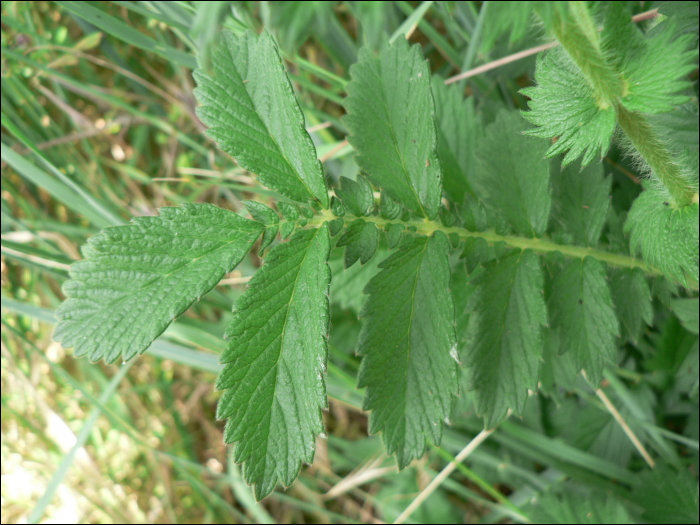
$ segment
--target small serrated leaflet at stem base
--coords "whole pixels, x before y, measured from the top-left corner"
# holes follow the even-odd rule
[[[67,347],[75,347],[75,357],[87,355],[92,362],[103,359],[108,363],[129,359],[145,351],[164,330],[193,303],[213,288],[229,272],[233,270],[248,252],[262,231],[262,225],[210,204],[184,204],[179,208],[161,208],[159,217],[135,217],[130,224],[108,228],[91,238],[83,248],[85,260],[74,263],[71,269],[72,280],[65,283],[63,289],[68,298],[57,311],[58,324],[52,337]]]
[[[442,231],[430,237],[418,236],[406,239],[398,249],[379,265],[381,271],[365,286],[365,293],[369,295],[361,314],[365,320],[357,353],[363,357],[357,387],[367,387],[363,408],[372,411],[370,418],[370,433],[382,432],[387,453],[395,455],[400,469],[424,454],[427,439],[438,446],[441,440],[443,421],[450,416],[451,407],[458,388],[454,303],[450,290],[449,243]]]
[[[225,334],[230,344],[219,358],[224,367],[217,380],[217,388],[224,391],[217,408],[217,418],[227,420],[224,438],[226,443],[234,443],[234,461],[243,464],[243,476],[247,483],[253,484],[256,498],[260,500],[272,492],[278,480],[288,487],[297,476],[303,462],[313,463],[316,436],[324,431],[321,411],[328,405],[323,374],[326,368],[329,307],[330,268],[327,263],[330,252],[330,236],[326,224],[317,229],[300,230],[288,241],[272,248],[262,267],[251,280],[248,289],[235,303],[235,318]]]

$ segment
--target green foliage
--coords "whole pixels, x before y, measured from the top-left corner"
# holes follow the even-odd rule
[[[358,380],[358,387],[368,387],[363,408],[371,411],[370,433],[382,432],[387,453],[396,454],[399,469],[405,467],[414,459],[423,456],[427,438],[437,445],[441,442],[443,421],[450,416],[453,398],[457,393],[457,345],[453,322],[454,306],[449,290],[450,272],[447,255],[449,248],[447,238],[440,231],[433,236],[408,239],[378,267],[382,270],[366,285],[365,292],[369,297],[360,316],[366,320],[359,341],[358,352],[363,358]]]
[[[620,499],[613,495],[607,495],[596,493],[584,496],[570,492],[559,495],[549,492],[542,497],[537,499],[533,504],[532,523],[565,524],[626,524],[635,523],[630,514]]]
[[[266,258],[266,262],[250,282],[248,290],[235,304],[235,318],[224,336],[230,341],[220,360],[224,367],[217,380],[217,388],[224,391],[217,409],[218,419],[227,419],[224,442],[235,443],[234,458],[237,463],[244,463],[243,475],[247,483],[255,485],[255,496],[259,500],[271,493],[278,480],[288,487],[298,475],[302,462],[312,463],[314,454],[316,436],[325,430],[320,410],[327,407],[326,391],[322,373],[326,369],[327,353],[326,341],[329,319],[327,295],[331,277],[327,262],[330,252],[330,237],[326,225],[316,229],[301,230],[286,243],[273,248]]]
[[[540,161],[544,154],[544,148],[541,143],[518,133],[527,127],[517,113],[503,111],[497,116],[496,121],[487,127],[484,138],[478,143],[477,157],[478,168],[474,178],[474,183],[485,202],[500,213],[517,232],[529,236],[541,237],[544,233],[548,223],[551,204],[551,195],[549,187],[549,165]],[[510,152],[507,156],[500,154],[504,149]]]
[[[485,428],[492,428],[504,418],[509,408],[518,415],[523,413],[528,396],[527,389],[536,390],[542,344],[542,327],[547,324],[547,313],[543,296],[544,277],[536,255],[530,250],[512,252],[499,260],[492,260],[484,265],[484,270],[471,279],[469,284],[477,287],[466,307],[471,311],[465,344],[460,353],[466,372],[469,390],[473,390],[477,412],[484,417]]]
[[[605,266],[594,258],[588,257],[583,259],[571,260],[557,276],[554,281],[550,305],[552,327],[559,328],[561,341],[560,352],[572,352],[577,371],[583,368],[592,384],[597,387],[601,379],[606,362],[614,362],[616,350],[614,338],[619,335],[619,328],[607,282]]]
[[[367,49],[362,49],[357,63],[349,70],[352,80],[347,87],[348,97],[344,103],[348,113],[343,119],[350,133],[348,139],[358,153],[355,161],[367,174],[371,181],[408,209],[429,219],[435,219],[440,205],[442,171],[437,154],[437,134],[434,119],[435,112],[430,80],[430,71],[417,46],[409,47],[405,39],[397,39],[392,45],[385,39],[378,57]]]
[[[207,197],[245,206],[253,220],[211,205],[189,203],[175,190],[163,194],[181,205],[93,235],[83,249],[85,260],[73,265],[54,337],[80,355],[110,363],[143,352],[180,315],[238,265],[255,244],[260,257],[240,265],[248,289],[213,293],[206,307],[195,306],[194,315],[212,322],[235,300],[234,314],[220,362],[218,419],[226,420],[224,438],[258,500],[295,481],[303,464],[312,464],[330,395],[342,409],[328,414],[329,429],[352,428],[354,440],[367,410],[369,434],[381,433],[384,449],[402,469],[424,455],[429,444],[455,455],[480,428],[495,429],[511,412],[523,419],[494,432],[494,445],[508,462],[488,451],[478,458],[483,472],[461,471],[495,498],[488,522],[510,519],[565,523],[630,522],[628,496],[644,492],[632,482],[641,467],[630,439],[589,388],[602,388],[657,459],[680,467],[694,460],[683,455],[698,442],[679,434],[697,413],[697,285],[698,281],[697,112],[685,79],[697,54],[687,50],[697,32],[675,33],[677,14],[644,34],[623,5],[572,2],[533,6],[561,46],[539,55],[535,73],[538,86],[520,90],[529,98],[530,112],[519,112],[516,82],[489,76],[470,78],[467,98],[462,84],[447,87],[441,78],[461,52],[467,64],[510,29],[512,45],[531,29],[529,4],[481,4],[479,14],[473,5],[398,5],[411,13],[400,29],[391,2],[377,8],[395,35],[379,37],[364,4],[350,4],[347,12],[364,13],[360,30],[369,45],[358,52],[331,5],[259,5],[263,23],[245,23],[248,4],[237,4],[217,47],[200,53],[200,69],[195,70],[197,113],[212,140],[239,165],[197,143],[200,160],[223,174]],[[328,441],[323,459],[352,468],[381,453],[380,440]],[[419,45],[410,46],[401,32],[414,24],[430,39],[434,9],[449,35],[422,49],[441,55],[430,67]],[[614,146],[604,164],[590,161],[607,155],[618,123],[626,150],[654,180],[638,198],[636,167]],[[34,165],[3,144],[3,160],[27,180],[49,180]],[[514,474],[528,480],[527,490],[507,499],[490,485]],[[295,52],[309,34],[322,41],[323,57]],[[101,226],[111,213],[84,214],[87,204],[63,203]],[[23,251],[33,265],[52,254],[50,245]],[[682,480],[682,492],[667,495],[670,501],[693,499],[693,484]],[[367,451],[353,465],[343,463],[342,447]],[[268,32],[242,31],[246,26],[276,28],[283,55]],[[175,325],[179,338],[196,330],[194,319]],[[23,244],[3,238],[3,249],[13,258]],[[562,477],[605,488],[609,494],[561,481]],[[659,507],[649,497],[648,519],[659,520]],[[192,340],[197,347],[218,347],[213,338]],[[22,132],[3,115],[3,126],[20,138]],[[449,489],[462,496],[468,485],[454,482]],[[515,505],[534,501],[527,516]],[[183,153],[176,164],[186,170],[190,159]],[[50,195],[83,195],[73,188]],[[209,14],[217,21],[224,11],[219,6]],[[665,495],[667,481],[652,479]],[[603,33],[594,23],[605,12]],[[326,148],[320,162],[314,143]]]
[[[648,263],[656,267],[669,279],[687,286],[689,281],[697,286],[699,279],[699,209],[697,203],[681,208],[676,208],[668,201],[664,199],[664,193],[652,187],[643,192],[634,202],[624,227],[625,233],[630,234],[630,247],[633,253],[638,251]]]
[[[366,222],[362,219],[358,219],[348,225],[344,233],[337,242],[336,246],[341,247],[346,246],[345,257],[345,269],[350,268],[359,258],[362,265],[371,259],[378,247],[379,236],[379,232],[374,222]]]
[[[259,224],[212,205],[188,204],[178,208],[161,208],[159,217],[135,217],[131,224],[104,229],[83,247],[84,260],[71,265],[71,279],[64,286],[64,292],[68,298],[56,313],[59,320],[53,338],[67,347],[74,347],[74,356],[86,356],[92,361],[104,360],[110,364],[121,358],[125,361],[145,351],[160,334],[180,315],[216,285],[226,273],[232,271],[248,252],[262,230]]]
[[[620,324],[622,336],[637,342],[644,326],[652,324],[654,314],[653,310],[651,293],[644,272],[637,268],[632,269],[617,269],[612,272],[609,281],[613,302]]]
[[[239,38],[226,30],[222,35],[220,45],[211,55],[211,72],[201,69],[193,73],[198,85],[195,94],[201,105],[196,114],[209,128],[207,135],[217,142],[220,148],[235,158],[242,167],[256,174],[261,183],[296,201],[305,202],[309,199],[317,199],[325,209],[329,207],[329,201],[322,167],[316,156],[315,147],[304,127],[305,121],[275,45],[267,31],[258,36],[250,32]]]
[[[438,127],[438,153],[444,174],[443,189],[454,202],[462,202],[464,195],[473,193],[469,181],[473,168],[473,162],[477,149],[477,143],[483,134],[481,119],[477,116],[473,98],[464,98],[460,92],[458,85],[454,84],[449,87],[445,86],[443,79],[435,77],[432,84]]]
[[[562,48],[555,48],[538,57],[536,73],[537,86],[520,90],[522,94],[530,98],[529,105],[530,111],[521,115],[538,127],[524,132],[531,136],[550,139],[554,142],[545,153],[548,159],[567,151],[561,166],[566,167],[583,154],[582,165],[584,167],[597,157],[604,157],[609,147],[615,127],[615,112],[613,107],[599,108],[596,94],[587,82],[583,74],[571,60]]]
[[[554,173],[558,187],[558,193],[555,197],[553,213],[554,218],[561,226],[563,231],[570,235],[576,244],[593,247],[597,245],[610,208],[610,194],[612,177],[604,177],[602,166],[598,163],[579,170],[575,164],[563,170],[558,178]]]
[[[653,471],[648,471],[641,477],[634,493],[634,501],[644,509],[643,518],[649,522],[667,524],[678,523],[689,524],[698,523],[699,502],[698,481],[687,471],[675,472],[669,466],[661,465]]]

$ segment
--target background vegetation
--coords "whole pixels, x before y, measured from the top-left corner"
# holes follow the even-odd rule
[[[288,491],[278,490],[258,505],[222,443],[222,425],[215,420],[214,380],[233,303],[260,264],[256,249],[218,287],[171,327],[145,355],[120,367],[74,359],[49,338],[70,262],[80,258],[79,247],[103,226],[126,222],[132,215],[154,215],[160,206],[209,201],[231,210],[242,210],[241,198],[273,203],[275,197],[205,138],[192,93],[194,54],[212,44],[219,28],[268,30],[277,38],[328,178],[355,177],[357,170],[341,119],[349,69],[363,43],[377,49],[383,35],[407,34],[410,42],[420,44],[433,72],[461,83],[486,122],[502,107],[526,109],[526,99],[517,92],[532,83],[535,53],[493,68],[493,61],[547,43],[526,2],[505,8],[486,2],[2,2],[2,522],[352,522],[393,521],[483,427],[463,395],[439,450],[435,448],[399,474],[377,436],[367,437],[367,416],[361,409],[363,392],[354,388],[359,359],[354,355],[362,286],[382,257],[343,273],[342,251],[333,252],[332,317],[328,379],[327,439],[319,439],[315,461]],[[637,339],[628,333],[618,341],[621,367],[606,372],[605,387],[595,393],[581,377],[573,392],[532,395],[524,418],[503,423],[409,517],[414,522],[475,522],[600,520],[697,521],[698,427],[698,328],[670,310],[671,291],[662,279],[652,283],[656,316]],[[612,173],[613,222],[641,191],[639,175],[615,146],[604,159],[605,173]],[[628,3],[644,28],[659,22],[651,2]],[[492,66],[463,80],[452,77],[486,64]],[[615,418],[615,411],[639,442],[637,446]],[[697,109],[698,69],[691,74]]]

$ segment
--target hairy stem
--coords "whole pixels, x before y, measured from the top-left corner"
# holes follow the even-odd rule
[[[622,96],[624,83],[621,77],[606,60],[601,49],[599,34],[584,2],[569,2],[569,12],[562,12],[555,9],[551,30],[569,55],[582,71],[589,84],[597,96],[599,109],[605,109],[611,107],[618,98]]]
[[[580,69],[597,96],[599,109],[615,106],[618,123],[633,145],[651,168],[652,172],[669,192],[677,207],[684,207],[692,202],[694,191],[685,180],[667,148],[654,132],[648,121],[643,115],[628,110],[620,103],[625,89],[625,80],[607,61],[601,48],[600,37],[585,2],[571,1],[566,11],[554,10],[550,28],[557,39]]]
[[[682,207],[691,203],[694,193],[681,173],[680,168],[674,162],[671,154],[655,133],[647,119],[641,114],[629,111],[620,104],[616,104],[616,111],[618,122],[620,126],[633,145],[649,165],[655,175],[669,192],[674,200],[677,207]]]

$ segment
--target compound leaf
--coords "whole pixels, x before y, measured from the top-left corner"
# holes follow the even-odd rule
[[[406,38],[398,38],[392,45],[385,39],[378,57],[365,47],[360,52],[358,62],[350,68],[351,81],[347,87],[348,98],[344,102],[348,114],[342,119],[350,132],[348,139],[358,153],[356,159],[358,166],[366,172],[370,180],[406,208],[432,220],[437,215],[442,196],[442,170],[437,154],[437,134],[434,120],[435,108],[431,88],[430,70],[417,44],[409,48]]]
[[[634,201],[624,226],[624,232],[630,234],[630,248],[633,253],[639,252],[648,264],[657,268],[668,278],[687,287],[689,278],[697,284],[699,277],[699,208],[697,202],[681,208],[675,208],[660,190],[647,189]]]
[[[531,136],[552,139],[553,143],[546,152],[546,157],[550,158],[567,151],[562,163],[564,168],[583,154],[582,167],[588,165],[596,156],[600,158],[604,157],[609,147],[616,122],[615,111],[612,106],[603,108],[599,107],[595,93],[576,64],[571,60],[563,49],[559,47],[538,55],[535,76],[538,86],[523,89],[519,92],[531,99],[528,103],[531,112],[522,112],[522,116],[539,127],[523,132]]]
[[[614,362],[616,355],[615,337],[619,335],[619,328],[607,282],[605,265],[591,256],[583,259],[574,259],[568,262],[555,278],[549,305],[552,328],[560,328],[560,353],[572,352],[577,370],[585,369],[588,378],[596,388],[602,378],[603,370],[606,362]]]
[[[127,360],[145,351],[166,328],[194,302],[209,291],[242,260],[262,231],[261,225],[218,207],[206,204],[184,204],[178,208],[161,208],[159,217],[135,217],[130,224],[108,228],[91,238],[83,248],[85,260],[74,263],[71,268],[71,280],[65,283],[64,292],[68,298],[57,311],[58,324],[52,337],[67,347],[75,347],[74,356],[87,356],[92,361],[104,360],[110,364],[121,358]]]
[[[503,111],[498,114],[495,122],[488,126],[484,137],[479,143],[477,154],[478,168],[475,173],[474,184],[478,195],[492,208],[498,211],[517,232],[531,237],[543,235],[547,226],[551,204],[549,164],[542,161],[546,146],[540,141],[533,140],[521,134],[522,130],[527,128],[527,124],[520,117],[520,113]]]
[[[437,232],[431,237],[418,236],[406,239],[400,248],[379,265],[382,270],[368,283],[364,292],[369,295],[361,314],[365,321],[360,337],[358,353],[363,356],[357,387],[367,387],[364,409],[371,410],[370,433],[382,432],[388,454],[396,453],[399,468],[404,468],[413,459],[423,456],[427,438],[437,445],[441,442],[443,421],[450,416],[453,399],[458,387],[457,347],[454,322],[455,308],[450,289],[449,242],[444,234]]]
[[[510,407],[516,414],[522,414],[528,397],[527,389],[536,390],[543,342],[542,328],[547,322],[547,313],[543,295],[544,277],[537,256],[530,250],[513,250],[499,260],[491,260],[483,265],[483,271],[477,272],[469,283],[478,287],[471,297],[468,306],[470,313],[465,346],[461,353],[462,361],[466,368],[469,390],[474,390],[474,398],[478,414],[483,415],[485,428],[492,428],[504,418]]]
[[[201,105],[197,110],[197,116],[210,128],[206,133],[224,151],[236,159],[240,166],[256,174],[262,184],[298,202],[306,202],[310,199],[317,199],[324,208],[328,209],[329,199],[322,167],[311,139],[305,128],[305,118],[295,98],[292,86],[285,72],[281,57],[270,35],[265,31],[259,36],[249,31],[239,38],[229,31],[222,31],[220,45],[210,54],[211,70],[197,69],[193,74],[198,86],[194,92]]]
[[[219,359],[225,365],[217,380],[217,388],[224,391],[217,408],[217,418],[227,420],[224,437],[226,443],[235,443],[234,461],[244,464],[243,475],[248,484],[254,484],[255,497],[259,500],[271,493],[279,479],[287,487],[297,478],[302,462],[313,462],[316,435],[324,430],[321,410],[327,406],[326,390],[322,374],[326,368],[329,313],[328,293],[330,282],[330,269],[327,263],[330,252],[330,237],[326,224],[317,229],[300,230],[288,241],[272,248],[261,267],[251,280],[248,289],[235,303],[235,317],[225,336],[231,341]]]

